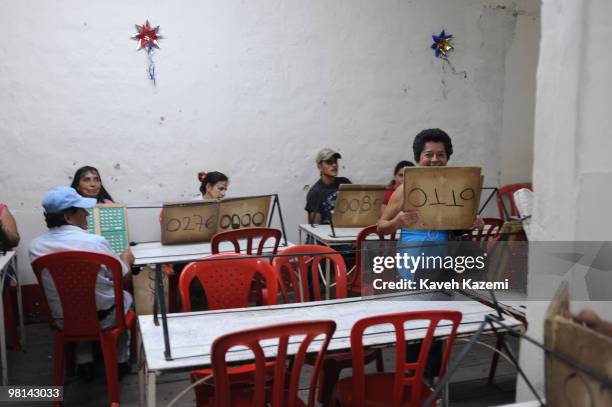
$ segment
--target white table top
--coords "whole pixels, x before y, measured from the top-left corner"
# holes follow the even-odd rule
[[[352,228],[344,228],[334,227],[335,237],[332,234],[331,226],[327,224],[321,225],[300,224],[299,229],[312,236],[316,239],[327,244],[331,244],[354,243],[359,232],[363,229],[362,227]]]
[[[161,371],[209,366],[211,362],[210,352],[213,340],[223,334],[256,327],[292,321],[302,321],[322,319],[332,319],[336,321],[337,328],[329,347],[329,351],[350,349],[350,329],[356,321],[367,316],[414,310],[460,310],[463,314],[463,319],[457,333],[465,335],[476,331],[486,315],[493,312],[492,308],[458,294],[463,300],[451,301],[445,293],[431,292],[404,293],[373,297],[354,298],[293,304],[214,311],[174,314],[168,314],[168,327],[172,360],[165,360],[164,355],[163,327],[154,325],[152,316],[138,316],[139,328],[142,336],[148,371]],[[386,327],[379,326],[363,340],[366,345],[381,345],[395,342],[395,334]],[[424,337],[426,329],[422,322],[407,325],[406,340],[418,340]],[[234,361],[247,360],[251,357],[250,352],[242,352],[238,350],[228,354],[228,360]],[[504,323],[513,327],[521,327],[523,323],[506,315]],[[450,331],[449,326],[442,326],[436,332],[436,336],[446,336]],[[267,356],[274,356],[275,346],[266,348]],[[444,301],[432,301],[433,297],[447,299]],[[290,345],[289,352],[295,352],[296,348]],[[313,349],[318,348],[317,344],[313,344]]]
[[[191,244],[163,245],[160,242],[148,242],[144,243],[139,243],[130,248],[135,258],[134,266],[140,266],[154,264],[180,262],[196,260],[208,255],[212,254],[210,242],[195,243]],[[234,252],[232,243],[224,242],[219,246],[220,252]],[[273,247],[272,240],[268,240],[264,248],[264,252],[272,251]],[[288,241],[286,247],[282,239],[277,250],[281,250],[294,245]],[[246,250],[246,239],[239,240],[241,248]],[[253,239],[253,247],[256,248],[260,239]]]
[[[12,260],[16,253],[15,251],[9,251],[4,254],[0,255],[0,271],[4,271],[5,269]]]

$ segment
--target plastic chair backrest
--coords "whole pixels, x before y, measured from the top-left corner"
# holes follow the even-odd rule
[[[510,216],[511,217],[516,217],[519,215],[518,210],[515,204],[513,196],[514,192],[520,189],[525,188],[532,190],[532,183],[516,183],[506,185],[498,189],[496,196],[497,206],[498,204],[499,217],[504,220],[511,220]],[[507,202],[509,208],[508,208],[504,202]]]
[[[197,279],[204,290],[209,310],[219,309],[239,308],[248,306],[249,296],[252,280],[256,275],[260,275],[266,283],[266,305],[276,304],[278,289],[276,273],[270,264],[263,259],[249,258],[239,254],[228,253],[208,256],[203,258],[205,261],[189,263],[182,271],[179,278],[179,289],[184,312],[191,312],[191,300],[189,290],[192,280]]]
[[[396,353],[392,405],[398,407],[403,405],[405,387],[410,386],[411,390],[410,399],[410,405],[417,406],[423,395],[421,393],[424,370],[432,343],[434,339],[435,332],[441,321],[450,321],[452,326],[443,355],[439,373],[439,377],[443,377],[459,324],[462,318],[461,312],[457,311],[437,310],[433,311],[420,311],[389,314],[370,317],[359,320],[354,325],[351,331],[351,346],[353,370],[352,384],[353,406],[364,406],[366,379],[364,368],[364,348],[363,339],[366,329],[373,326],[387,324],[392,324],[396,334]],[[417,360],[413,362],[406,362],[406,346],[405,325],[406,321],[427,321],[427,331],[421,345]]]
[[[123,276],[121,263],[115,258],[106,254],[96,252],[76,251],[61,251],[48,254],[39,257],[32,263],[32,267],[41,287],[43,287],[42,272],[47,270],[53,281],[61,303],[63,315],[63,327],[59,327],[52,315],[45,293],[44,300],[44,310],[48,317],[52,329],[64,331],[64,337],[96,337],[100,331],[100,327],[96,305],[96,289],[97,277],[103,265],[112,273],[114,287],[116,324],[115,328],[125,329],[122,280]]]
[[[358,233],[357,238],[355,244],[356,248],[355,269],[352,280],[353,282],[357,281],[361,279],[362,273],[362,259],[361,252],[364,242],[369,236],[376,235],[379,241],[396,241],[396,231],[388,235],[388,239],[384,235],[377,232],[377,225],[371,225],[364,228]]]
[[[295,302],[320,301],[321,297],[319,269],[324,270],[326,259],[332,263],[336,286],[335,292],[338,299],[347,297],[347,272],[345,263],[341,255],[332,248],[325,246],[305,244],[290,247],[280,252],[278,256],[274,258],[272,264],[278,276],[284,301],[288,302],[287,284],[290,284],[295,296]],[[302,291],[298,288],[300,280]]]
[[[212,365],[215,382],[215,394],[218,407],[228,407],[234,405],[231,398],[230,381],[226,359],[226,354],[231,348],[239,347],[244,351],[243,347],[250,349],[254,356],[256,368],[252,401],[253,406],[291,407],[302,405],[298,401],[298,394],[300,383],[300,377],[308,349],[313,344],[313,340],[318,339],[317,357],[310,377],[308,406],[314,406],[316,386],[321,364],[331,338],[336,328],[336,322],[329,320],[296,322],[262,327],[228,334],[217,338],[212,345]],[[267,379],[266,356],[273,354],[275,361],[271,393],[266,387]],[[265,341],[264,347],[260,341]]]
[[[228,242],[232,243],[235,253],[245,253],[249,255],[259,255],[263,254],[266,242],[272,238],[274,242],[273,250],[269,252],[276,255],[282,234],[279,229],[271,228],[245,228],[243,229],[239,229],[219,232],[214,235],[211,240],[211,250],[212,254],[220,253],[219,249],[221,242]],[[242,252],[240,246],[239,239],[247,239],[247,244],[246,251]],[[253,253],[253,247],[254,239],[258,238],[260,239],[255,253]]]
[[[483,218],[484,226],[482,230],[477,228],[473,229],[470,235],[470,240],[475,241],[480,241],[485,242],[495,238],[498,236],[504,223],[503,219],[493,218]]]

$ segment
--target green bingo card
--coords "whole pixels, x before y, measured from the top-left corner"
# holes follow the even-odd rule
[[[89,215],[87,219],[87,230],[92,233],[105,237],[116,254],[121,254],[129,245],[128,235],[127,216],[126,206],[121,204],[102,204],[94,207],[95,208],[88,209]]]

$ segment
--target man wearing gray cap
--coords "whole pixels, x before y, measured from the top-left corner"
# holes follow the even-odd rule
[[[305,210],[308,212],[308,222],[312,224],[330,224],[332,212],[334,210],[338,188],[340,184],[350,184],[351,182],[348,178],[342,177],[337,177],[338,171],[338,160],[342,156],[337,152],[328,148],[324,148],[318,152],[316,159],[316,163],[320,173],[320,178],[310,189],[307,194]]]
[[[116,258],[121,264],[124,278],[129,275],[130,267],[134,263],[134,258],[129,248],[118,258],[104,237],[93,234],[87,232],[87,209],[96,206],[96,199],[83,197],[70,187],[56,187],[47,193],[42,202],[48,232],[34,239],[29,246],[29,255],[32,262],[39,257],[54,252],[68,250],[82,250],[99,252]],[[116,322],[114,307],[115,300],[112,274],[103,265],[97,278],[95,295],[101,328],[111,328]],[[58,319],[58,326],[62,323],[61,319],[63,314],[60,300],[52,279],[47,271],[43,269],[42,282],[50,309],[54,318]],[[93,355],[90,343],[84,343],[78,342],[77,363],[85,379],[91,379],[93,375]],[[128,363],[129,356],[129,335],[123,334],[118,341],[118,358],[120,374],[130,369]],[[128,292],[124,291],[123,296],[125,313],[132,307],[132,297]]]

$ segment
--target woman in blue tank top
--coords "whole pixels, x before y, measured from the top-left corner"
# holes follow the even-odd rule
[[[448,241],[449,235],[448,231],[436,230],[412,230],[407,228],[418,221],[419,215],[418,211],[408,212],[402,211],[404,190],[403,184],[398,186],[393,194],[378,223],[378,233],[389,234],[401,228],[397,249],[398,253],[405,254],[409,256],[430,255],[443,255],[447,252],[445,245],[428,244],[432,242],[441,242]],[[443,131],[439,129],[428,129],[420,132],[415,138],[413,144],[414,158],[418,166],[446,166],[453,151],[450,137]],[[415,271],[401,267],[398,271],[401,277],[405,279],[413,280]]]
[[[445,256],[447,252],[446,244],[438,244],[434,242],[445,242],[449,240],[449,232],[444,230],[413,230],[408,228],[419,220],[419,211],[406,212],[402,211],[404,191],[403,184],[400,184],[391,197],[387,206],[378,222],[378,232],[382,234],[389,234],[399,229],[401,230],[397,248],[397,252],[403,256],[404,252],[409,256]],[[442,129],[428,129],[420,132],[415,138],[413,144],[414,159],[419,167],[435,166],[446,166],[453,151],[451,139]],[[415,270],[400,268],[399,273],[401,277],[413,281]],[[477,217],[476,226],[482,224],[482,220]]]

